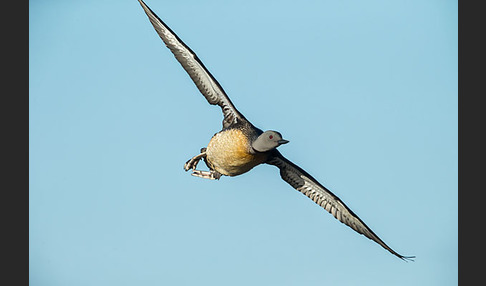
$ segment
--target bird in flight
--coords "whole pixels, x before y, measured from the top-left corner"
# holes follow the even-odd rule
[[[391,253],[403,260],[412,260],[415,256],[403,256],[396,252],[387,245],[349,208],[335,195],[304,170],[284,157],[277,149],[280,145],[288,143],[278,131],[269,130],[264,132],[256,127],[237,110],[221,86],[193,51],[141,0],[138,0],[156,31],[162,40],[189,75],[199,90],[211,105],[218,105],[223,113],[223,128],[211,138],[207,146],[201,149],[200,153],[187,161],[184,166],[185,171],[192,170],[192,175],[203,178],[217,180],[224,176],[236,176],[247,172],[257,165],[264,164],[274,165],[279,168],[281,178],[293,187],[311,199],[317,204],[333,215],[337,219],[357,232],[376,242]],[[205,161],[209,171],[195,169],[201,159]]]

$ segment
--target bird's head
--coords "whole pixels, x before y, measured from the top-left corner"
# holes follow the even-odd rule
[[[285,144],[289,142],[288,140],[283,139],[281,134],[280,133],[276,131],[269,130],[264,132],[252,143],[252,148],[257,151],[260,152],[266,152],[274,149],[283,144]]]

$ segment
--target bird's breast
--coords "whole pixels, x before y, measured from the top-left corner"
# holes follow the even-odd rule
[[[226,176],[234,176],[239,175],[248,171],[257,165],[262,163],[266,160],[268,155],[264,153],[260,153],[254,154],[250,153],[251,145],[250,141],[243,131],[238,129],[230,129],[228,130],[224,130],[214,135],[207,146],[206,153],[206,159],[210,168]]]

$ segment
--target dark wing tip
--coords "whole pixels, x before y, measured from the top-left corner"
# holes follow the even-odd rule
[[[408,261],[414,262],[416,257],[417,256],[406,256],[398,255],[399,258],[406,262],[410,262]]]

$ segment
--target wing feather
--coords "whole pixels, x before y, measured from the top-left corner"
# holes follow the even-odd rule
[[[334,217],[357,232],[376,242],[377,243],[394,255],[404,260],[410,260],[414,258],[414,256],[404,256],[399,254],[392,249],[379,238],[362,220],[335,195],[321,184],[305,171],[287,159],[276,150],[274,154],[266,163],[268,164],[277,166],[280,170],[280,174],[283,180],[290,184],[294,188],[311,199],[317,204],[333,215]]]
[[[165,44],[170,50],[191,78],[199,90],[205,97],[210,104],[220,106],[224,115],[223,124],[224,129],[240,121],[247,121],[245,117],[237,110],[221,86],[199,59],[195,53],[152,11],[142,0],[138,0],[156,31]]]

